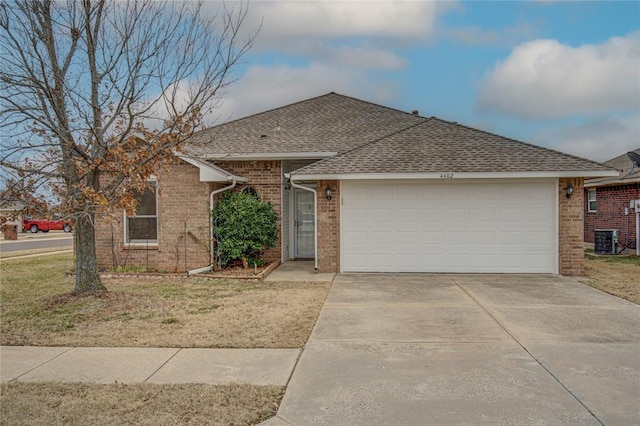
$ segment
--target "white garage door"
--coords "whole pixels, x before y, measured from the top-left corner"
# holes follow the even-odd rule
[[[557,273],[556,180],[531,181],[481,181],[474,183],[455,181],[432,183],[405,181],[341,181],[341,269],[345,272],[442,272]]]

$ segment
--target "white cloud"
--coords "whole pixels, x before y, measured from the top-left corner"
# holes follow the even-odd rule
[[[215,114],[216,123],[239,118],[252,114],[331,92],[357,97],[377,102],[385,103],[395,99],[397,93],[393,84],[385,81],[378,80],[355,68],[345,68],[326,64],[314,63],[307,66],[296,67],[284,65],[270,67],[264,66],[256,66],[249,69],[241,78],[229,88],[229,93],[224,96],[220,107]]]
[[[252,50],[255,54],[276,52],[313,61],[322,61],[341,66],[386,70],[396,70],[404,67],[408,64],[397,52],[404,47],[432,38],[435,30],[437,17],[446,10],[451,8],[454,3],[433,2],[353,1],[288,1],[284,2],[255,2],[250,4],[245,29],[261,28]]]
[[[554,40],[536,40],[518,45],[505,60],[498,63],[481,85],[477,101],[478,108],[483,111],[496,112],[527,119],[550,119],[575,115],[636,110],[640,108],[640,33],[636,32],[623,37],[612,38],[602,44],[573,47],[561,44]]]
[[[260,43],[268,43],[275,40],[279,41],[302,36],[307,37],[338,38],[357,36],[369,36],[413,39],[418,38],[423,39],[429,37],[434,29],[434,22],[439,8],[444,8],[437,2],[354,1],[290,1],[286,2],[259,2],[250,4],[251,18],[256,23],[262,20],[263,24]]]
[[[545,146],[582,157],[602,162],[636,149],[640,148],[640,140],[638,136],[640,132],[640,114],[632,114],[627,116],[611,117],[603,117],[590,120],[580,124],[557,129],[540,132],[531,139]]]

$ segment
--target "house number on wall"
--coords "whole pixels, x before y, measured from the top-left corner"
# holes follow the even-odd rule
[[[441,179],[453,179],[454,175],[453,173],[441,173],[440,176]]]

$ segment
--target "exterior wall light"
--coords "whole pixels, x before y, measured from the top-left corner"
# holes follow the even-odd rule
[[[566,198],[571,198],[572,195],[574,191],[574,187],[570,184],[569,184],[566,189]]]
[[[332,198],[332,190],[328,185],[325,190],[327,200],[331,200]]]

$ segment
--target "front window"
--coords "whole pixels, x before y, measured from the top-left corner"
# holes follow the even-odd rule
[[[246,186],[240,191],[243,193],[245,193],[251,195],[257,199],[260,200],[260,197],[256,189],[250,186]]]
[[[138,202],[135,215],[126,217],[126,234],[127,242],[133,244],[157,243],[157,224],[157,181],[151,181],[148,188],[141,192],[136,192],[135,197]]]
[[[589,189],[588,192],[588,211],[591,212],[595,212],[596,210],[596,190],[595,188],[593,189]]]

